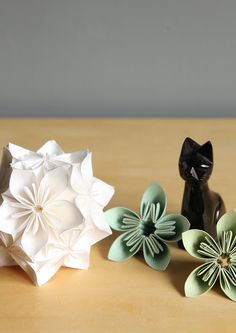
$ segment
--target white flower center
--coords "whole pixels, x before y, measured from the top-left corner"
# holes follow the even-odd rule
[[[34,208],[34,212],[37,214],[42,213],[43,209],[44,208],[40,205],[37,205],[32,208]]]

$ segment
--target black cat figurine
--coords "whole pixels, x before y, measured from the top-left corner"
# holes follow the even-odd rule
[[[186,138],[183,144],[179,160],[179,171],[181,176],[185,181],[185,186],[182,204],[182,213],[190,222],[190,229],[200,229],[206,231],[214,238],[216,237],[216,224],[218,220],[225,212],[225,206],[223,201],[219,194],[210,190],[207,183],[213,169],[213,150],[211,142],[209,141],[202,145],[200,145],[190,138]],[[179,242],[179,246],[182,247],[182,242]]]

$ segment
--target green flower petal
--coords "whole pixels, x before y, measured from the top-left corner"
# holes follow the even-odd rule
[[[170,252],[168,247],[165,243],[161,242],[162,248],[163,246],[163,251],[162,251],[157,254],[155,253],[153,257],[152,254],[151,254],[146,243],[144,243],[143,248],[143,250],[144,258],[147,264],[154,269],[162,271],[164,271],[168,265],[170,261],[171,257]]]
[[[129,247],[126,245],[126,241],[124,241],[124,238],[126,238],[128,233],[127,231],[126,233],[125,233],[121,235],[117,238],[115,240],[112,244],[109,251],[108,255],[108,259],[112,260],[113,261],[122,261],[128,259],[138,252],[140,247],[137,247],[134,251],[130,251],[131,247]]]
[[[125,216],[135,220],[139,219],[139,216],[134,212],[126,208],[120,207],[116,207],[108,210],[105,213],[106,218],[109,224],[114,230],[123,231],[126,229],[122,228],[123,224],[124,226],[123,219]]]
[[[166,209],[167,201],[166,195],[164,190],[159,183],[155,182],[150,185],[144,193],[141,202],[140,210],[141,212],[141,216],[143,216],[145,209],[145,208],[148,203],[150,204],[152,203],[156,205],[158,202],[160,205],[160,209],[159,216],[160,218],[163,214],[164,215]]]
[[[199,259],[209,259],[209,257],[207,257],[197,252],[200,248],[200,243],[202,242],[206,242],[205,236],[206,237],[207,237],[214,243],[215,243],[214,239],[206,232],[201,230],[196,229],[193,229],[183,232],[182,237],[183,244],[187,252],[194,257],[195,257]]]
[[[196,268],[188,277],[185,283],[184,289],[185,291],[185,296],[190,297],[194,297],[199,296],[209,291],[214,285],[218,277],[218,275],[216,275],[214,280],[213,280],[211,285],[208,284],[208,281],[204,282],[202,278],[202,276],[197,275],[198,273],[206,264],[203,264]]]
[[[232,230],[232,231],[235,237],[236,235],[236,212],[235,210],[231,210],[224,214],[219,220],[216,227],[217,229],[217,236],[220,237],[223,231]]]
[[[159,219],[155,225],[157,229],[156,228],[155,234],[161,239],[168,242],[174,242],[179,241],[182,237],[182,233],[188,230],[190,226],[190,224],[186,217],[183,216],[178,214],[169,214],[171,215],[166,215]],[[172,225],[168,224],[172,224],[172,222],[176,222]]]
[[[231,300],[236,301],[236,285],[235,287],[232,283],[231,284],[229,280],[228,282],[228,286],[227,284],[224,280],[224,277],[223,279],[222,274],[220,274],[220,285],[222,290],[225,294],[225,295],[231,299]]]

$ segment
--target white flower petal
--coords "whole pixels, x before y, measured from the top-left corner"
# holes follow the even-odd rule
[[[101,230],[97,228],[96,227],[93,223],[92,221],[86,220],[86,228],[81,235],[80,240],[81,243],[88,244],[91,246],[103,239],[110,235],[111,233],[111,231],[108,232],[108,231]]]
[[[0,231],[13,235],[21,231],[25,226],[27,222],[27,217],[24,217],[14,218],[14,214],[19,210],[14,207],[10,206],[8,202],[3,202],[1,206],[0,207]]]
[[[75,205],[67,201],[55,201],[50,203],[50,205],[46,206],[44,215],[45,214],[51,227],[52,228],[53,228],[60,233],[64,232],[66,230],[74,228],[78,226],[83,222],[83,218],[81,214],[77,208],[76,209]]]
[[[64,257],[63,266],[78,269],[88,269],[89,265],[89,255],[90,255],[89,251],[79,253],[79,252],[74,251]]]
[[[76,192],[79,194],[87,195],[89,186],[90,186],[90,181],[88,185],[87,183],[84,179],[81,172],[81,165],[75,165],[72,170],[71,177],[70,182],[71,180],[71,186],[75,192]]]
[[[34,270],[35,276],[34,281],[37,286],[41,286],[50,280],[56,273],[59,270],[63,263],[63,258],[55,258],[54,260],[48,261],[42,265],[41,263],[39,266],[39,268],[37,264],[33,264],[31,265]]]
[[[61,194],[66,188],[68,184],[68,168],[66,167],[59,167],[57,168],[46,172],[42,180],[41,181],[39,188],[39,192],[41,196],[49,189],[50,194],[50,198],[54,197],[57,195]]]
[[[75,201],[76,205],[84,217],[86,218],[90,216],[90,212],[91,200],[89,196],[85,195],[78,195],[75,199]]]
[[[95,213],[85,219],[84,228],[81,233],[80,238],[80,242],[86,244],[92,245],[108,236],[112,234],[112,232],[109,226],[105,217],[105,215],[101,209],[102,208],[94,210],[92,211]]]
[[[83,178],[86,182],[87,183],[91,182],[93,176],[92,159],[92,153],[90,152],[85,158],[82,162],[81,165],[81,173]]]
[[[104,207],[108,204],[112,197],[114,193],[114,187],[96,178],[94,178],[91,188],[91,195],[94,200],[102,207]]]
[[[41,224],[39,224],[36,232],[33,228],[33,223],[31,223],[31,225],[24,231],[20,241],[22,248],[26,253],[27,255],[32,256],[36,255],[37,252],[44,247],[48,240],[48,232],[46,232],[44,228],[42,228]]]
[[[71,164],[77,164],[81,163],[88,154],[89,152],[86,150],[81,150],[83,151],[79,151],[70,153],[65,153],[57,156],[54,158],[58,161],[60,161]]]
[[[13,169],[29,170],[33,170],[38,168],[43,164],[44,160],[42,157],[35,154],[35,155],[30,156],[21,161],[14,162],[11,164]]]
[[[48,155],[51,156],[63,154],[64,152],[55,140],[49,140],[41,147],[37,150],[37,154],[44,156]]]
[[[111,234],[111,230],[108,223],[104,213],[100,206],[95,203],[94,202],[91,208],[91,212],[90,212],[92,220],[97,227],[98,228],[104,231],[109,233],[107,234]]]
[[[20,146],[10,143],[7,146],[7,147],[11,154],[13,158],[17,159],[18,160],[22,160],[30,156],[34,156],[37,155],[36,153],[30,150],[24,148]]]
[[[75,200],[75,202],[77,206],[85,218],[87,224],[87,221],[92,221],[95,227],[103,231],[108,235],[111,234],[111,230],[103,212],[102,207],[93,200],[91,198],[84,196],[77,196]]]
[[[26,196],[24,187],[29,187],[31,188],[33,183],[37,184],[37,180],[33,171],[27,170],[22,170],[14,169],[12,172],[10,179],[9,188],[11,193],[17,200],[21,202],[25,202],[25,201]]]
[[[22,248],[18,247],[15,247],[12,252],[12,256],[16,262],[28,275],[31,279],[36,285],[40,286],[46,283],[58,270],[61,266],[63,262],[63,257],[61,256],[57,256],[55,257],[51,260],[47,260],[45,257],[43,261],[34,261],[32,262],[29,257],[25,253]]]

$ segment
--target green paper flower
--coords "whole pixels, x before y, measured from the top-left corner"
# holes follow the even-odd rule
[[[180,240],[184,231],[188,230],[190,225],[188,221],[184,216],[172,214],[170,215],[164,215],[166,210],[166,195],[162,187],[157,183],[152,183],[144,193],[141,201],[140,210],[140,215],[129,209],[120,207],[109,209],[105,214],[110,225],[113,229],[124,232],[113,243],[109,251],[108,258],[114,261],[122,261],[134,256],[138,251],[143,251],[144,258],[147,264],[153,268],[159,270],[165,270],[170,260],[170,253],[166,242],[175,242]]]
[[[232,210],[223,215],[217,223],[217,239],[216,241],[207,233],[201,230],[190,230],[183,233],[183,243],[186,250],[193,256],[199,259],[203,259],[205,263],[196,268],[188,277],[185,283],[185,295],[188,297],[195,297],[204,294],[212,288],[219,277],[220,286],[222,290],[228,297],[234,301],[236,301],[236,211]]]

